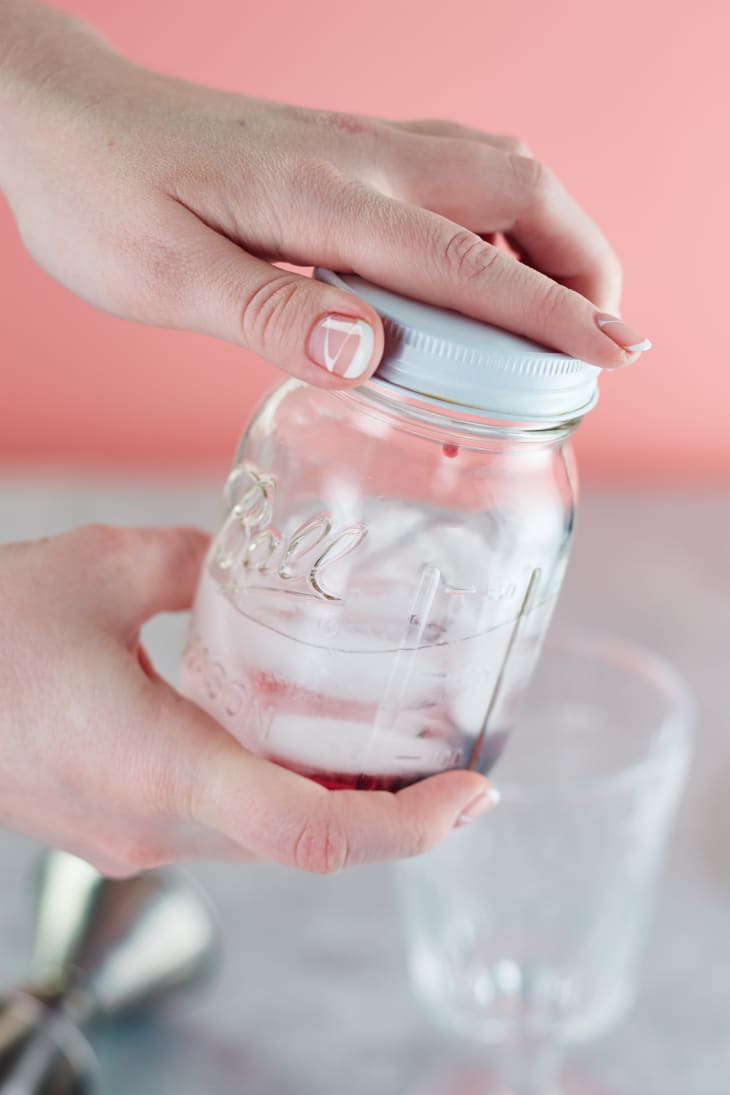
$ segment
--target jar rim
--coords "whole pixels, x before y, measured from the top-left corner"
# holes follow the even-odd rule
[[[375,376],[355,388],[330,390],[330,394],[356,403],[360,409],[378,418],[383,418],[407,431],[446,442],[452,439],[458,443],[470,442],[472,447],[481,447],[480,443],[521,442],[552,446],[570,437],[582,420],[582,414],[569,418],[539,424],[533,420],[525,422],[485,417],[484,413],[416,394]]]
[[[381,317],[384,335],[384,350],[376,375],[378,379],[421,398],[502,419],[545,426],[582,416],[593,408],[599,399],[598,380],[601,370],[594,365],[511,331],[455,311],[393,292],[355,275],[317,267],[314,271],[315,278],[362,299]]]

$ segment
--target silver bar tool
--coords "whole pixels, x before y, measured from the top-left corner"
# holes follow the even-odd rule
[[[38,890],[35,942],[28,985],[0,996],[0,1095],[88,1095],[93,1089],[97,1063],[87,1037],[95,1023],[159,999],[202,979],[212,968],[218,948],[218,934],[211,908],[204,896],[181,872],[161,870],[122,880],[107,879],[82,860],[63,852],[50,852],[43,861]]]

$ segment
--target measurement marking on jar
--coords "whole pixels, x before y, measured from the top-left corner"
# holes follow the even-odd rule
[[[520,608],[513,627],[499,672],[479,734],[472,749],[467,767],[472,770],[476,767],[482,747],[489,730],[489,724],[502,690],[509,661],[520,631],[522,622],[534,599],[534,594],[542,574],[542,569],[537,567],[532,570]]]

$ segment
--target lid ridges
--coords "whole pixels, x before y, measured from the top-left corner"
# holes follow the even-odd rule
[[[478,365],[485,362],[484,351],[477,351],[422,331],[416,331],[401,324],[389,317],[383,315],[382,319],[387,343],[395,340],[415,351],[469,365]],[[489,354],[489,367],[520,375],[545,377],[552,376],[565,376],[581,372],[583,367],[581,362],[568,360],[564,358],[533,357],[529,359],[513,357],[510,361],[500,356]]]
[[[533,424],[541,428],[581,417],[597,403],[599,367],[506,329],[384,289],[353,274],[342,274],[319,268],[314,271],[317,279],[360,297],[372,307],[382,320],[385,336],[384,354],[372,379],[445,408],[460,407],[470,412],[479,411],[491,419]]]

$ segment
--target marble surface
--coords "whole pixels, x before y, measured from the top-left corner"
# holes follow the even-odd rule
[[[663,876],[645,954],[640,1000],[631,1016],[611,1035],[574,1053],[574,1091],[584,1095],[727,1095],[730,1087],[730,731],[726,697],[730,658],[730,495],[708,492],[651,494],[589,493],[582,501],[575,552],[558,614],[559,620],[604,628],[652,645],[679,665],[696,693],[700,711],[696,757]],[[268,866],[242,867],[206,863],[192,868],[216,901],[225,938],[225,965],[211,987],[154,1018],[126,1022],[98,1038],[104,1092],[110,1095],[230,1095],[431,1095],[433,1078],[443,1070],[452,1077],[451,1095],[460,1095],[467,1049],[432,1030],[410,997],[405,974],[400,923],[390,869],[374,866],[325,879]],[[48,534],[84,522],[212,524],[217,510],[217,488],[211,483],[97,483],[7,475],[0,480],[0,539],[9,540]],[[29,943],[29,891],[38,849],[26,839],[0,833],[0,977],[5,985],[23,978]],[[181,644],[183,620],[165,616],[151,624],[147,641],[161,670],[174,677]]]

